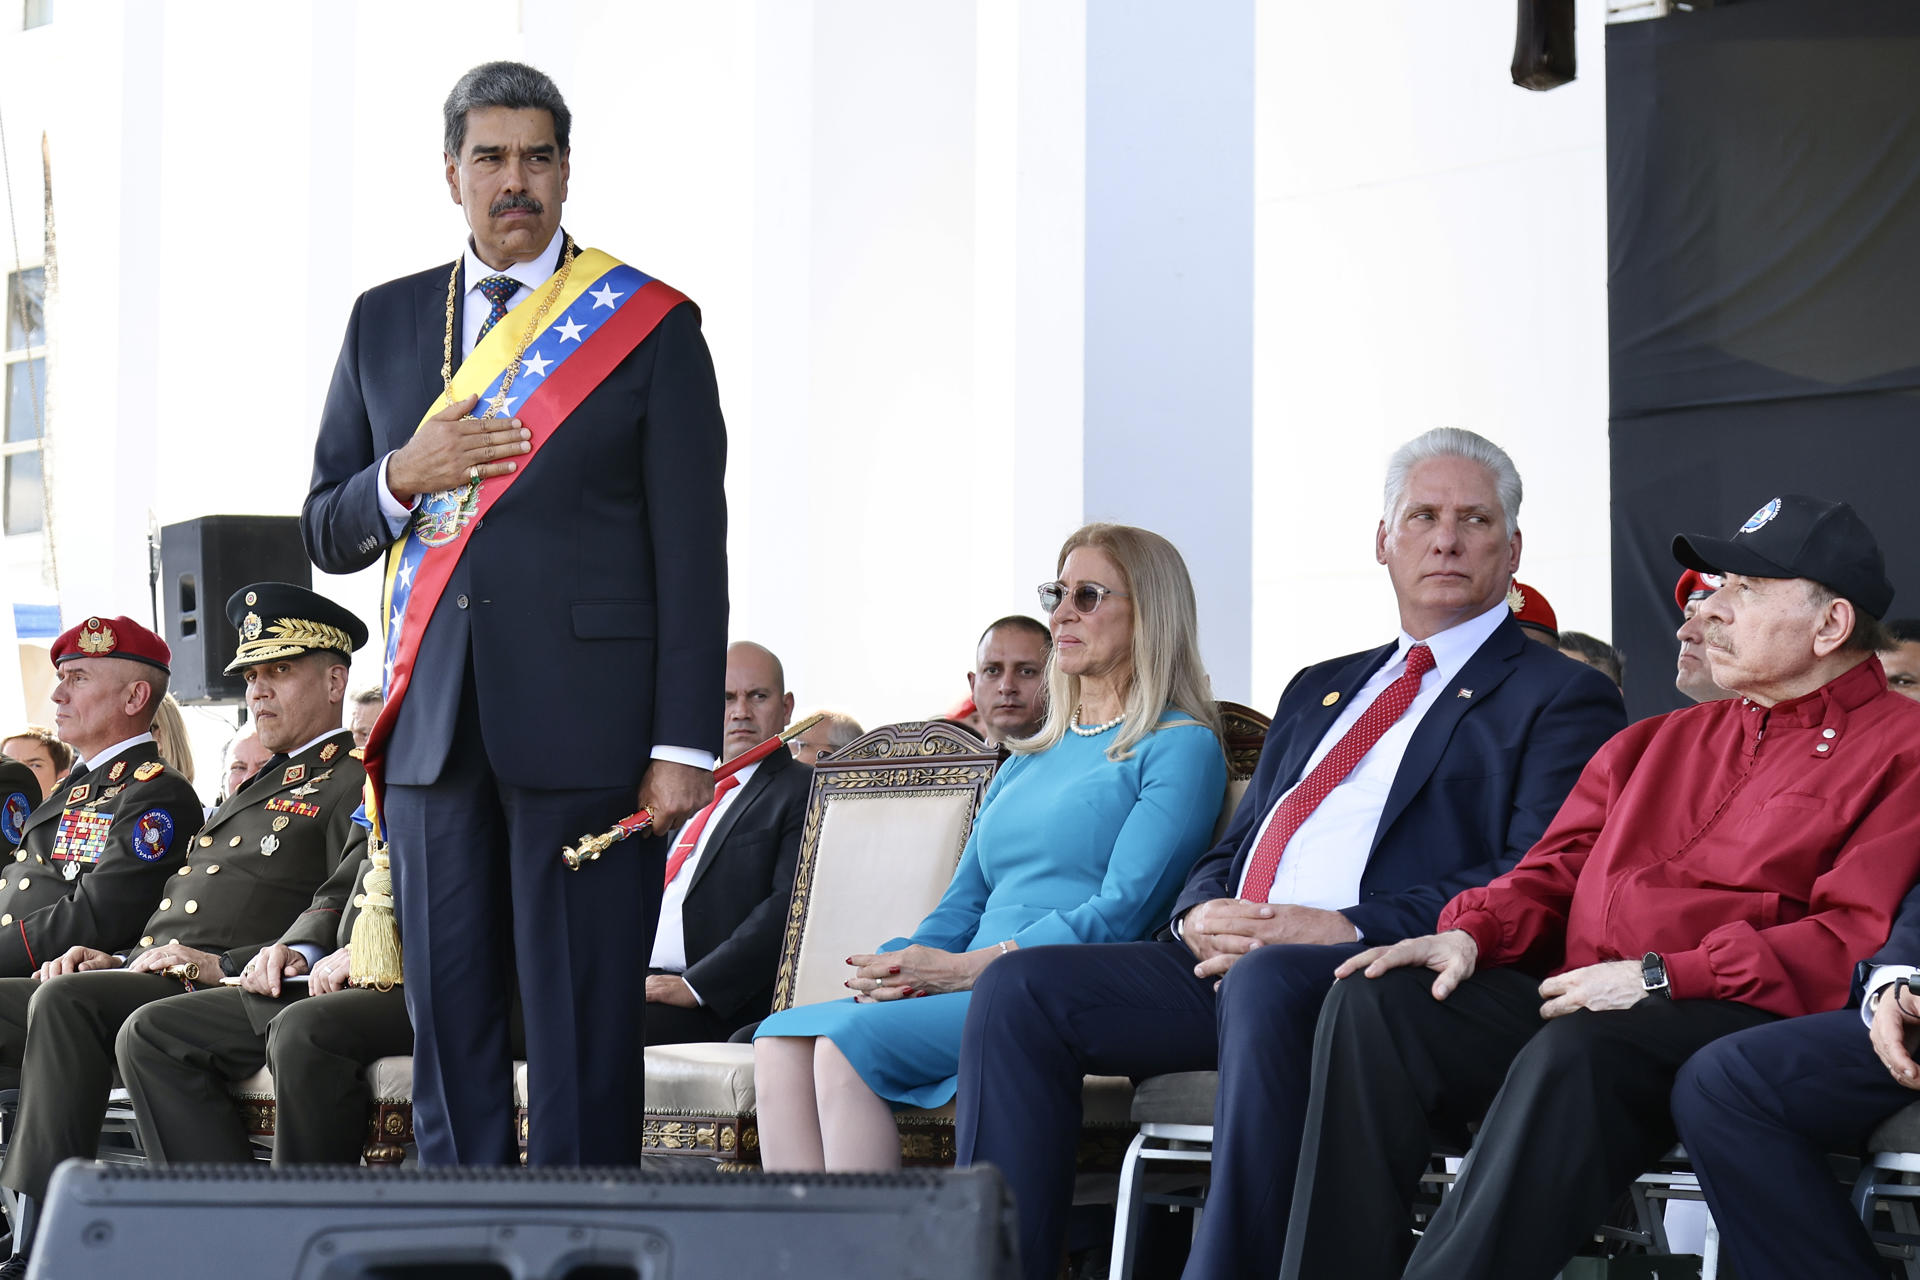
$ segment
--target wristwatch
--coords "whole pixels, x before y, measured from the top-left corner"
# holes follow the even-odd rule
[[[1643,957],[1641,963],[1643,988],[1648,995],[1671,1000],[1672,995],[1663,957],[1657,952],[1649,951]]]

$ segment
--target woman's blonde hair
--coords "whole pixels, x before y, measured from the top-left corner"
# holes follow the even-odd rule
[[[1096,522],[1076,530],[1062,545],[1055,571],[1059,574],[1072,550],[1085,547],[1102,551],[1118,565],[1123,581],[1109,585],[1128,594],[1128,601],[1110,598],[1101,607],[1131,606],[1133,623],[1131,642],[1132,679],[1125,703],[1124,720],[1106,754],[1113,761],[1130,759],[1133,747],[1158,727],[1162,713],[1170,707],[1189,717],[1169,724],[1201,724],[1220,738],[1222,725],[1199,654],[1197,608],[1191,580],[1181,555],[1164,537],[1138,527]],[[1047,750],[1062,741],[1081,699],[1079,678],[1059,670],[1057,645],[1047,661],[1048,708],[1045,721],[1034,737],[1007,743],[1012,751],[1023,754]]]
[[[164,762],[185,776],[190,784],[194,777],[193,753],[179,704],[169,692],[159,701],[152,727],[152,731],[159,754]]]

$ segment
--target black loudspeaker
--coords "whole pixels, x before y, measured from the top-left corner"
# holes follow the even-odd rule
[[[1017,1273],[1010,1201],[998,1172],[990,1167],[877,1175],[649,1174],[632,1170],[271,1168],[265,1165],[109,1166],[69,1160],[56,1171],[33,1249],[31,1274],[37,1277],[139,1277],[143,1280],[244,1276],[251,1280],[395,1280],[496,1277],[501,1280],[756,1280],[762,1277],[1011,1280]]]
[[[160,536],[160,584],[164,633],[173,655],[170,689],[179,702],[195,704],[237,703],[244,700],[244,681],[222,673],[237,651],[238,637],[224,612],[227,599],[239,588],[258,581],[281,581],[311,588],[312,573],[296,517],[219,515],[209,516],[163,527]]]
[[[1539,91],[1551,90],[1576,78],[1575,0],[1519,0],[1518,20],[1514,53],[1510,69],[1513,82],[1523,88]]]

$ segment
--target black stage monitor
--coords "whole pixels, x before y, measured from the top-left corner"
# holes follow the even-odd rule
[[[69,1159],[55,1173],[32,1257],[32,1276],[287,1280],[416,1280],[482,1277],[521,1280],[760,1280],[772,1277],[821,1277],[836,1280],[1009,1280],[1017,1274],[1010,1202],[998,1172],[990,1168],[866,1175],[660,1174],[630,1170],[273,1168],[263,1165],[110,1166]]]
[[[312,573],[295,516],[213,515],[163,527],[160,542],[160,588],[165,639],[173,653],[170,687],[177,700],[186,704],[241,703],[246,687],[241,677],[222,674],[237,649],[237,634],[225,615],[226,600],[237,590],[257,581],[280,581],[311,588]]]

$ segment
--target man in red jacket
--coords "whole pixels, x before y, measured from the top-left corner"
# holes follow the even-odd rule
[[[1310,1107],[1282,1276],[1291,1277],[1550,1277],[1593,1231],[1614,1201],[1675,1139],[1668,1094],[1687,1056],[1716,1038],[1782,1017],[1842,1007],[1854,965],[1881,946],[1903,894],[1920,873],[1920,707],[1890,692],[1875,653],[1892,592],[1877,543],[1848,505],[1786,494],[1760,508],[1732,538],[1676,537],[1680,563],[1725,579],[1700,610],[1713,682],[1742,695],[1631,725],[1596,753],[1546,833],[1512,871],[1452,899],[1435,934],[1360,953],[1343,963],[1317,1029]],[[1431,1150],[1430,1128],[1481,1121],[1470,1158],[1416,1247],[1408,1226],[1412,1195]]]

